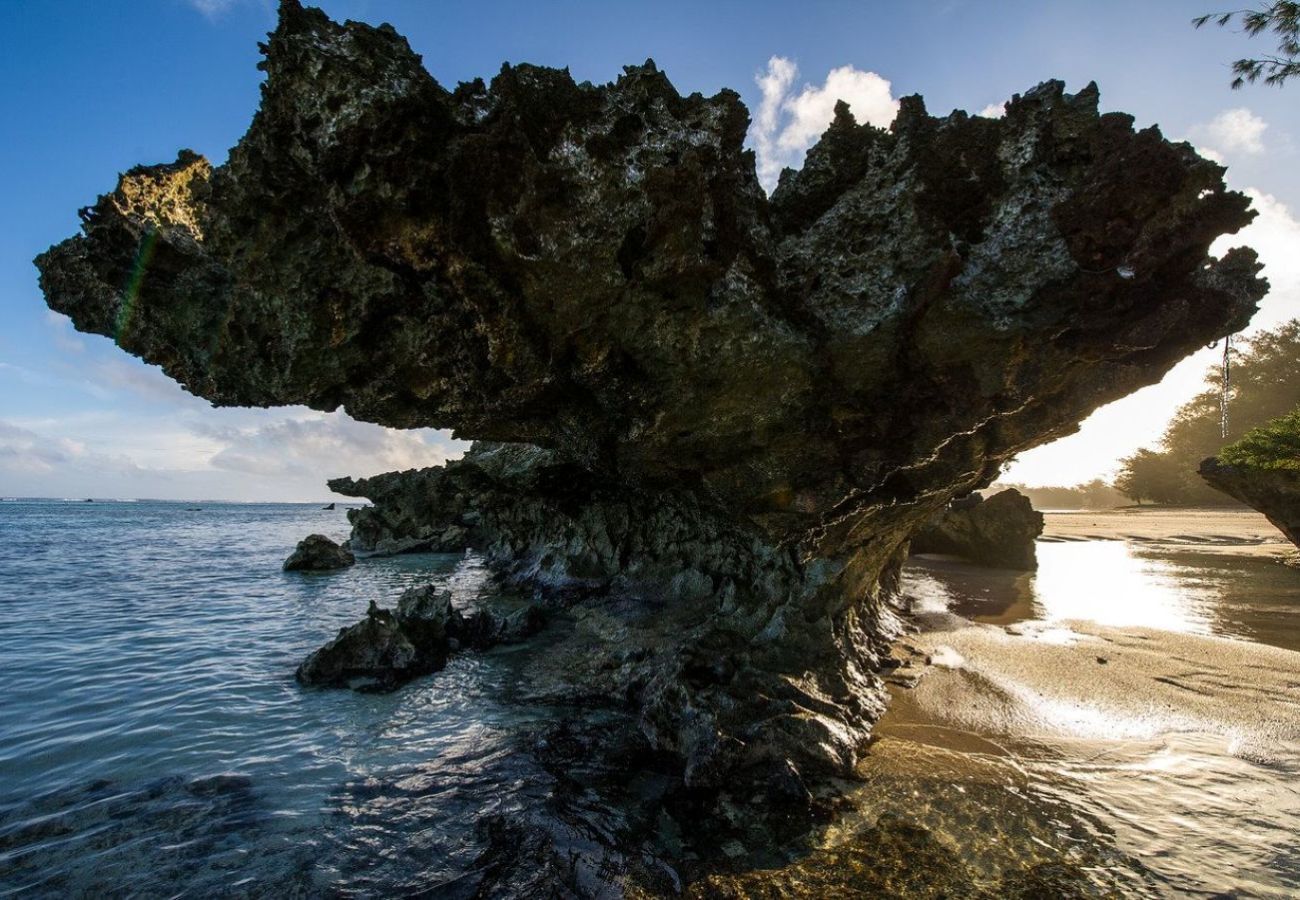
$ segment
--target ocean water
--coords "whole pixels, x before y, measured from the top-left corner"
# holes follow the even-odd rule
[[[344,510],[326,511],[314,504],[0,502],[0,896],[203,896],[239,894],[266,896],[397,893],[453,878],[478,854],[472,823],[487,805],[504,805],[545,777],[501,764],[532,715],[527,705],[509,703],[514,683],[511,654],[459,654],[443,672],[387,695],[301,689],[292,677],[303,656],[363,615],[370,599],[391,607],[401,590],[434,580],[451,585],[458,605],[473,607],[486,575],[474,560],[438,554],[374,559],[334,574],[283,573],[279,566],[300,538],[317,531],[340,540],[349,534]]]
[[[301,689],[292,678],[300,659],[363,614],[370,600],[391,606],[402,589],[434,581],[451,587],[458,605],[473,608],[492,588],[475,557],[420,555],[367,560],[336,574],[283,573],[279,566],[298,540],[315,531],[341,540],[348,532],[344,509],[326,512],[313,504],[0,502],[0,896],[465,896],[465,875],[482,852],[484,818],[556,807],[555,776],[528,750],[560,714],[533,701],[524,660],[537,646],[455,656],[446,670],[385,695]],[[1046,733],[1037,721],[942,722],[912,702],[920,688],[900,692],[865,768],[859,806],[828,832],[827,841],[847,839],[885,812],[919,821],[990,878],[1031,856],[1076,858],[1097,873],[1097,886],[1153,896],[1284,896],[1299,889],[1300,763],[1237,753],[1213,729],[1177,728],[1137,737]],[[1043,638],[1092,625],[1284,653],[1300,650],[1296,574],[1272,563],[1143,555],[1125,544],[1068,543],[1041,546],[1042,569],[1034,576],[992,572],[941,560],[919,560],[909,569],[908,588],[939,615],[935,640],[962,647],[970,658],[953,664],[963,679],[937,707],[980,709],[999,666],[1020,649],[982,659],[944,631],[976,619],[997,631],[1033,625]],[[591,834],[618,835],[619,817],[589,793],[572,816],[574,852],[592,857],[592,894],[610,893]],[[1293,716],[1297,697],[1275,665],[1273,693],[1255,697],[1262,715]]]

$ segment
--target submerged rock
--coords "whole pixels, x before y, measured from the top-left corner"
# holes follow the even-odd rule
[[[1035,510],[1028,498],[1012,487],[985,499],[977,493],[952,504],[914,534],[911,540],[911,553],[935,553],[956,555],[985,566],[1033,571],[1037,566],[1035,542],[1044,529],[1044,516]]]
[[[741,900],[844,897],[877,898],[881,900],[915,900],[919,898],[969,898],[973,900],[1030,900],[1037,897],[1070,900],[1099,895],[1082,868],[1065,863],[1040,865],[1006,875],[996,886],[976,887],[979,880],[958,854],[926,829],[887,813],[874,825],[832,848],[811,850],[796,862],[781,868],[711,875],[692,884],[684,895],[692,900]]]
[[[372,498],[374,509],[350,511],[358,551],[389,540],[474,546],[507,578],[574,608],[574,675],[594,694],[628,703],[652,748],[680,761],[687,783],[700,788],[762,763],[787,765],[797,778],[851,771],[885,696],[878,673],[894,624],[888,605],[909,536],[953,498],[985,486],[1009,457],[1069,432],[1093,409],[1158,379],[1188,352],[1245,325],[1266,288],[1251,250],[1208,256],[1211,242],[1251,221],[1247,197],[1224,189],[1222,168],[1118,113],[1098,114],[1095,85],[1072,95],[1053,80],[1012,99],[1003,118],[929,115],[919,97],[904,98],[888,131],[857,124],[844,104],[800,172],[787,171],[769,200],[743,145],[749,116],[735,92],[682,96],[649,60],[607,85],[576,84],[566,70],[506,65],[495,78],[444,89],[392,28],[336,22],[288,0],[267,43],[261,111],[222,167],[184,150],[173,163],[133,169],[82,215],[83,231],[37,258],[47,302],[218,405],[302,404],[396,427],[441,427],[489,443],[446,467],[347,482],[341,493]]]
[[[319,534],[312,534],[300,542],[295,550],[286,560],[283,565],[284,571],[323,571],[344,568],[355,564],[355,558],[350,550]]]
[[[1300,468],[1266,468],[1222,463],[1212,456],[1201,463],[1199,473],[1210,485],[1260,512],[1294,544],[1300,547]]]

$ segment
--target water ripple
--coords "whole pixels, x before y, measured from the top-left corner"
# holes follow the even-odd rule
[[[359,852],[376,852],[412,823],[378,813],[368,822],[356,821],[355,786],[438,762],[437,769],[398,780],[402,789],[426,789],[431,778],[445,782],[430,797],[486,793],[490,779],[481,770],[498,764],[513,725],[528,718],[497,705],[509,664],[488,656],[460,655],[445,672],[386,696],[301,690],[291,676],[302,657],[362,614],[371,599],[390,607],[405,588],[441,579],[465,605],[476,602],[487,574],[475,560],[429,555],[366,560],[346,571],[325,575],[283,573],[279,564],[302,536],[317,531],[341,540],[349,530],[343,514],[310,506],[211,504],[198,511],[171,503],[83,504],[22,502],[0,505],[0,692],[5,704],[0,726],[0,895],[137,893],[203,896],[219,892],[292,896],[338,890],[354,873]],[[415,843],[446,845],[442,857],[463,859],[474,817],[447,814],[418,830]],[[414,883],[429,865],[409,861],[391,883]]]

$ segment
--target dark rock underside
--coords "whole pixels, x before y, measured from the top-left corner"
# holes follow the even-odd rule
[[[1223,464],[1212,456],[1201,463],[1199,473],[1210,485],[1260,512],[1294,544],[1300,547],[1300,470],[1281,468],[1267,469]]]
[[[787,172],[769,200],[743,145],[749,115],[734,92],[682,97],[649,61],[606,85],[575,84],[565,71],[521,65],[447,91],[392,28],[338,23],[287,1],[265,49],[262,107],[222,167],[184,150],[172,164],[134,168],[82,215],[83,230],[37,259],[47,303],[219,405],[303,404],[397,427],[438,426],[484,442],[462,463],[333,485],[377,504],[353,515],[355,549],[401,549],[411,539],[474,547],[507,577],[568,608],[579,623],[563,653],[574,689],[632,709],[649,749],[679,761],[688,784],[701,790],[749,771],[799,787],[814,773],[850,773],[883,700],[878,675],[893,621],[885,603],[909,535],[954,497],[986,485],[1011,455],[1068,433],[1094,408],[1158,379],[1187,352],[1245,325],[1266,288],[1251,250],[1209,258],[1211,241],[1250,222],[1247,198],[1224,189],[1222,168],[1118,113],[1098,115],[1095,85],[1072,96],[1050,81],[1012,100],[1003,119],[928,115],[920,97],[905,98],[889,131],[858,125],[844,105],[800,172]]]

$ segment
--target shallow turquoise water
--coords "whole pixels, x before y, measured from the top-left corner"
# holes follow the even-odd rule
[[[460,655],[444,672],[387,695],[302,690],[291,677],[302,657],[362,614],[371,598],[390,607],[399,591],[434,579],[451,583],[461,605],[472,605],[484,574],[471,559],[429,555],[370,560],[337,574],[282,573],[279,565],[300,538],[313,531],[346,538],[345,510],[323,511],[318,506],[150,503],[3,502],[0,510],[0,895],[210,894],[229,891],[289,896],[339,890],[388,892],[440,880],[463,869],[474,854],[473,811],[524,788],[500,784],[499,758],[529,714],[504,704],[512,684],[509,655]],[[438,785],[394,789],[420,774],[431,760],[438,760]]]

